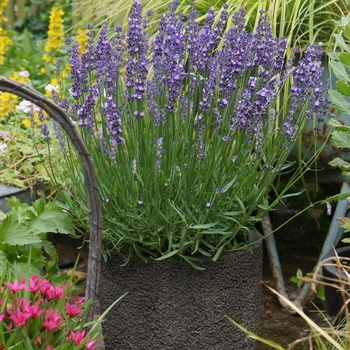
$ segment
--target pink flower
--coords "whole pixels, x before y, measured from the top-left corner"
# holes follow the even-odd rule
[[[23,312],[19,309],[16,309],[16,311],[14,314],[12,310],[8,310],[8,312],[10,315],[9,319],[11,319],[17,326],[21,326],[25,325],[28,319],[31,315],[29,312]]]
[[[29,279],[29,286],[28,290],[34,293],[40,291],[41,287],[40,280],[38,276],[36,275]]]
[[[0,143],[0,151],[4,151],[7,147],[7,144],[3,143]]]
[[[94,350],[95,346],[98,341],[98,339],[97,339],[93,341],[89,340],[88,339],[85,345],[85,348],[88,350]]]
[[[24,283],[19,284],[18,279],[15,279],[13,284],[12,284],[8,282],[4,282],[5,285],[9,288],[12,293],[15,293],[21,290],[26,289],[26,284]]]
[[[35,345],[40,346],[42,345],[42,341],[40,337],[41,336],[37,336],[33,342]]]
[[[50,284],[49,285],[47,289],[46,288],[45,294],[48,300],[50,301],[56,298],[56,299],[60,300],[63,296],[64,294],[64,290],[62,287],[58,286],[54,286]]]
[[[63,322],[62,316],[61,315],[59,311],[54,311],[56,310],[49,309],[46,314],[45,317],[45,321],[44,319],[43,326],[49,331],[56,328],[62,324]]]
[[[28,78],[30,75],[31,74],[27,71],[22,71],[18,73],[18,75],[23,77]]]
[[[39,300],[34,306],[29,305],[26,307],[26,311],[30,313],[33,319],[38,317],[44,313],[44,309],[40,309],[39,307],[42,301],[43,300]]]
[[[71,318],[76,316],[82,313],[82,310],[80,309],[78,309],[78,303],[77,301],[72,305],[67,302],[66,305],[66,311],[69,317]]]
[[[54,346],[52,345],[48,345],[46,348],[46,350],[53,350],[54,348]]]
[[[11,135],[9,131],[0,131],[0,134],[3,140],[6,141],[10,140],[11,139]]]
[[[67,341],[73,340],[74,342],[77,346],[84,340],[85,334],[85,330],[81,331],[77,331],[75,332],[71,331],[69,332]]]

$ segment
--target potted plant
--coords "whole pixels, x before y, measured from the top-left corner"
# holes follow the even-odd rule
[[[299,175],[295,174],[280,193],[274,187],[275,180],[283,172],[292,171],[287,159],[295,141],[301,133],[307,118],[320,122],[328,107],[322,82],[321,46],[310,46],[296,66],[285,64],[286,40],[274,38],[264,15],[253,34],[245,29],[243,11],[236,12],[231,23],[225,6],[218,16],[210,9],[203,28],[196,23],[197,13],[193,7],[187,16],[176,15],[177,1],[172,4],[168,13],[160,21],[158,34],[151,43],[146,35],[147,19],[143,18],[141,5],[135,1],[130,17],[128,31],[125,37],[118,26],[113,36],[109,36],[108,23],[104,24],[95,43],[94,30],[90,25],[85,53],[81,54],[78,44],[70,40],[71,84],[61,77],[60,96],[53,91],[54,99],[68,114],[81,132],[94,161],[104,216],[103,237],[104,259],[100,297],[102,310],[115,293],[130,292],[121,305],[110,314],[104,324],[107,348],[204,348],[247,349],[253,346],[242,333],[235,334],[222,316],[226,313],[253,330],[257,329],[260,310],[260,289],[262,248],[260,236],[253,233],[255,225],[284,197]],[[67,186],[59,191],[64,201],[64,206],[83,228],[86,214],[79,209],[85,201],[81,170],[68,141],[64,143],[60,132],[65,160],[59,173],[51,174],[53,179],[63,176]],[[284,108],[279,108],[277,101],[292,73],[295,81]],[[222,49],[217,48],[222,39]]]

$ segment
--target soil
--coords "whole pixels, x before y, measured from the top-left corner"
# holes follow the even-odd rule
[[[297,269],[301,269],[304,274],[311,272],[315,265],[329,226],[330,220],[322,211],[318,213],[318,223],[312,218],[313,214],[308,212],[298,217],[275,234],[276,241],[287,291],[291,299],[298,293],[299,287],[289,279],[296,274]],[[309,336],[309,328],[301,317],[285,311],[274,294],[263,285],[274,287],[272,275],[267,256],[265,250],[263,276],[263,284],[261,302],[261,314],[259,336],[274,342],[285,348],[294,341]],[[80,248],[80,241],[61,235],[56,235],[50,239],[54,242],[59,254],[61,269],[70,269],[80,253],[80,258],[77,270],[83,273],[83,278],[87,264],[87,252],[86,247]],[[326,314],[322,314],[316,308],[324,312],[324,302],[316,299],[304,308],[305,313],[319,325],[324,325]],[[286,221],[294,212],[290,208],[286,211],[278,211],[272,221],[275,226]],[[309,348],[305,341],[296,345],[293,349],[302,349]],[[257,350],[271,349],[272,348],[259,342]]]

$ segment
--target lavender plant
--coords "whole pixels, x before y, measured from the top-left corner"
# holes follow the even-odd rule
[[[89,26],[89,37],[84,54],[80,55],[78,45],[70,40],[71,85],[61,87],[60,92],[69,90],[69,94],[59,96],[53,91],[56,100],[76,122],[88,146],[94,161],[103,205],[105,255],[114,249],[125,255],[126,264],[135,253],[145,260],[148,255],[160,260],[177,255],[199,269],[198,253],[217,260],[222,252],[245,248],[251,243],[251,230],[279,201],[299,176],[294,174],[281,192],[277,193],[274,188],[275,179],[289,168],[288,157],[291,147],[301,133],[306,119],[321,121],[328,107],[321,78],[321,46],[310,46],[296,67],[285,61],[286,39],[274,37],[263,13],[256,31],[250,33],[245,29],[243,10],[236,13],[230,23],[225,5],[218,15],[211,8],[207,14],[205,23],[201,28],[196,21],[198,15],[194,2],[188,15],[176,15],[177,0],[159,22],[159,32],[153,41],[147,37],[147,18],[142,17],[142,5],[136,0],[130,13],[128,30],[124,38],[120,26],[111,35],[106,22],[95,41],[93,27]],[[85,202],[81,170],[68,143],[62,139],[63,133],[58,130],[65,157],[62,175],[68,186],[61,192],[66,206],[84,227],[84,219],[77,211],[76,204]],[[293,83],[286,105],[277,106],[278,97],[283,92],[286,81],[293,75]],[[277,198],[269,201],[269,193],[274,193]],[[223,46],[217,49],[222,38]]]

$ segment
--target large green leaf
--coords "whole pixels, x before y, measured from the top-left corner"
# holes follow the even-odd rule
[[[329,93],[329,98],[336,110],[341,113],[345,113],[350,114],[350,103],[346,100],[344,96],[339,93],[338,91],[334,90],[329,90],[328,95]]]
[[[72,219],[62,212],[61,208],[52,202],[42,205],[42,203],[36,201],[33,206],[37,212],[37,216],[31,226],[34,233],[41,234],[39,233],[53,232],[70,234],[74,234],[74,225]]]
[[[10,245],[23,245],[27,244],[40,243],[41,241],[40,237],[37,236],[30,232],[27,227],[19,224],[15,216],[9,215],[0,223],[0,237],[1,243],[6,243]]]
[[[332,133],[332,140],[335,146],[339,148],[350,148],[350,136],[349,132],[336,130]]]

